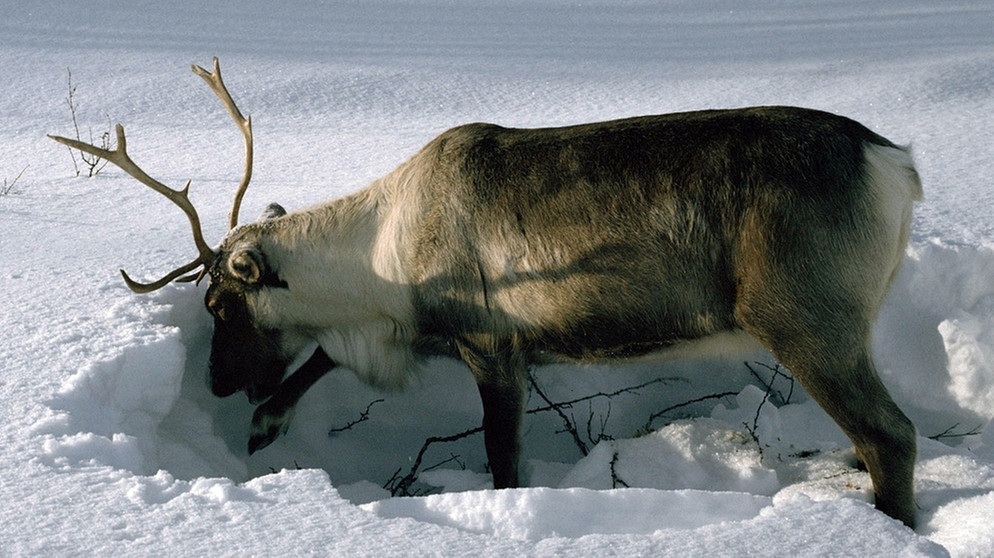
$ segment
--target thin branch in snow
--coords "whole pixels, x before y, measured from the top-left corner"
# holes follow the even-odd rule
[[[458,455],[450,453],[450,457],[446,459],[424,469],[425,472],[433,470],[451,462],[456,462],[459,466],[460,470],[466,470],[466,464],[461,459]]]
[[[773,402],[777,407],[790,403],[794,391],[795,383],[793,376],[784,371],[783,367],[778,363],[773,366],[762,362],[757,361],[755,364],[772,372],[771,378],[767,382],[750,363],[746,362],[744,364],[750,372],[764,387],[767,393],[771,395],[775,395]],[[773,386],[777,379],[782,377],[789,381],[789,389],[786,396],[780,391],[774,391]]]
[[[652,414],[650,416],[642,429],[643,432],[651,432],[653,429],[652,423],[656,420],[675,410],[688,406],[710,400],[728,397],[732,397],[738,394],[738,392],[723,392],[721,393],[711,394],[680,403],[663,409]]]
[[[571,416],[567,416],[563,409],[572,407],[572,403],[553,403],[538,385],[533,376],[529,373],[529,383],[542,400],[546,402],[547,408],[555,411],[560,417],[564,424],[564,428],[561,432],[570,434],[581,453],[585,456],[590,452],[586,444],[581,438],[577,429],[575,419]]]
[[[983,431],[983,426],[979,425],[966,432],[958,433],[953,431],[960,426],[960,423],[956,423],[938,434],[928,436],[929,439],[940,441],[943,439],[960,438],[968,436],[980,435]]]
[[[779,363],[773,366],[760,362],[754,363],[773,372],[768,382],[746,361],[745,365],[751,373],[764,387],[764,396],[757,408],[751,424],[742,423],[746,430],[757,445],[761,458],[763,454],[763,445],[758,436],[758,424],[763,407],[770,400],[776,407],[788,404],[793,394],[795,381],[792,375],[784,372],[782,367]],[[786,396],[780,391],[773,389],[778,378],[786,378],[789,382],[789,388]]]
[[[678,378],[660,377],[640,384],[619,389],[609,393],[599,392],[568,401],[558,402],[552,402],[539,387],[533,376],[529,373],[529,383],[538,395],[544,400],[547,405],[526,411],[528,414],[551,411],[555,411],[563,421],[565,428],[559,432],[565,432],[570,434],[580,452],[584,455],[589,454],[589,447],[580,435],[575,417],[571,415],[567,416],[563,409],[570,409],[576,404],[582,402],[588,402],[598,398],[610,399],[623,394],[637,394],[640,389],[659,383],[665,383],[678,380]],[[602,416],[599,434],[594,437],[592,423],[594,417],[591,406],[587,421],[587,433],[588,441],[595,445],[600,441],[614,438],[606,433],[607,416]],[[610,400],[608,414],[610,414]]]
[[[69,110],[76,140],[82,141],[77,115],[79,104],[75,97],[76,87],[73,83],[71,69],[67,68],[68,80],[68,93],[65,99]],[[88,178],[97,175],[109,162],[100,157],[77,150],[79,154],[80,160],[88,170]],[[112,147],[111,127],[108,122],[108,129],[100,135],[101,142],[100,148],[108,150]],[[72,148],[68,148],[71,156],[76,177],[82,173],[76,158],[76,153]],[[89,131],[89,143],[94,145],[92,127]]]
[[[383,399],[377,399],[368,404],[364,411],[362,411],[357,419],[349,422],[345,426],[333,428],[328,431],[328,437],[338,433],[349,430],[360,423],[367,421],[370,417],[370,411],[373,405],[386,401]]]
[[[483,426],[475,428],[448,436],[434,436],[426,439],[416,457],[414,462],[406,476],[398,477],[401,469],[398,469],[391,478],[382,486],[386,489],[390,491],[392,496],[402,495],[407,496],[413,495],[410,491],[411,487],[418,478],[420,467],[426,453],[431,445],[439,443],[453,442],[483,431]],[[440,466],[437,464],[432,467]]]
[[[588,404],[589,409],[586,427],[587,439],[594,445],[604,440],[613,440],[614,437],[606,433],[607,423],[610,417],[611,411],[611,401],[608,399],[606,413],[600,415],[599,426],[599,431],[595,436],[592,425],[594,414],[592,407],[592,403]]]
[[[771,390],[767,388],[764,392],[763,398],[757,408],[751,426],[745,422],[742,423],[746,430],[757,446],[761,458],[763,455],[763,447],[760,441],[757,433],[758,429],[758,423],[762,408],[770,398]]]
[[[25,166],[14,178],[13,180],[8,183],[8,180],[5,176],[2,187],[0,187],[0,196],[5,196],[12,192],[14,187],[18,181],[27,169],[29,167]]]
[[[563,420],[565,427],[561,432],[568,432],[573,438],[579,449],[585,456],[590,450],[580,435],[575,417],[566,414],[562,409],[569,409],[577,403],[589,402],[597,398],[609,398],[623,394],[636,393],[640,389],[656,384],[674,380],[673,378],[657,378],[635,386],[625,387],[609,393],[600,392],[563,402],[553,402],[536,383],[533,377],[529,373],[529,382],[537,394],[545,401],[546,405],[526,411],[526,414],[535,414],[543,412],[555,411]],[[394,495],[413,495],[411,488],[420,474],[422,463],[429,448],[435,444],[453,442],[483,432],[483,427],[480,426],[447,436],[435,436],[427,438],[423,444],[407,474],[400,476],[401,467],[382,486]],[[600,432],[594,436],[593,411],[588,414],[586,429],[589,441],[594,444],[601,440],[612,439],[606,432],[607,417],[601,417]],[[448,459],[423,470],[428,470],[454,460],[465,466],[453,456]]]
[[[606,393],[600,392],[577,398],[572,400],[555,403],[547,402],[547,406],[534,408],[527,411],[528,414],[551,411],[556,409],[556,407],[568,407],[578,403],[600,398],[609,398],[624,394],[637,394],[638,390],[659,383],[663,383],[681,381],[681,378],[665,377],[659,377],[634,386],[625,387],[612,392]],[[530,375],[529,380],[534,386],[534,380]]]
[[[616,449],[613,453],[610,463],[610,470],[612,482],[612,488],[616,488],[620,487],[629,488],[629,484],[619,477],[617,470],[617,463],[619,459],[619,453]]]

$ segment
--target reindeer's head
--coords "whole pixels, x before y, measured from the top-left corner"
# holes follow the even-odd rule
[[[299,347],[290,336],[260,319],[256,304],[260,293],[267,289],[287,289],[287,285],[269,264],[258,243],[259,227],[249,226],[234,231],[221,245],[208,271],[209,283],[204,303],[214,320],[210,369],[211,389],[216,396],[224,397],[242,389],[253,403],[267,398],[277,387]],[[282,207],[272,203],[260,220],[268,221],[286,214]]]
[[[279,384],[292,356],[284,355],[280,348],[280,331],[259,326],[253,318],[249,304],[249,300],[257,286],[231,274],[229,266],[222,261],[210,271],[211,278],[205,298],[205,304],[214,321],[209,373],[211,389],[215,396],[224,397],[243,390],[252,402],[268,398]]]
[[[111,162],[147,186],[162,194],[182,209],[189,219],[199,255],[195,260],[174,270],[159,280],[151,283],[141,283],[133,280],[122,270],[125,282],[135,293],[147,293],[158,289],[175,280],[181,282],[198,281],[209,275],[205,305],[215,321],[210,360],[210,383],[213,394],[224,397],[243,390],[252,402],[268,398],[278,386],[295,353],[285,348],[288,344],[279,330],[260,322],[251,303],[262,288],[286,288],[270,270],[250,226],[236,228],[241,200],[251,178],[253,153],[251,119],[242,116],[222,81],[218,61],[215,56],[212,73],[194,65],[191,70],[204,79],[222,102],[241,131],[245,140],[245,169],[229,215],[229,235],[216,251],[204,240],[198,215],[188,197],[189,181],[181,191],[170,188],[147,175],[128,155],[124,130],[120,123],[116,127],[117,148],[109,150],[64,137],[48,136],[68,146],[97,156]],[[277,218],[286,212],[274,204],[263,215],[263,219]]]

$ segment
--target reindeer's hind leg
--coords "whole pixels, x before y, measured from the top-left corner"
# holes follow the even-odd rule
[[[893,401],[878,376],[869,351],[869,320],[862,317],[872,314],[860,310],[859,306],[822,298],[811,305],[800,305],[797,299],[783,297],[769,304],[753,302],[739,305],[739,318],[745,328],[767,346],[778,360],[787,366],[808,392],[842,429],[854,444],[857,454],[870,473],[878,509],[912,527],[915,522],[915,505],[913,497],[913,471],[916,454],[916,432],[914,426]]]
[[[839,425],[854,444],[857,455],[866,467],[872,479],[877,508],[913,528],[916,514],[913,493],[913,479],[916,450],[916,432],[911,422],[896,405],[879,379],[868,351],[862,351],[854,359],[847,362],[815,363],[809,358],[786,357],[784,361],[790,369],[803,371],[795,374],[809,393]]]

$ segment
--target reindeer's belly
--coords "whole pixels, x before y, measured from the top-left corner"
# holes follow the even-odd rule
[[[532,360],[539,364],[568,363],[599,364],[629,364],[662,362],[681,359],[712,357],[725,357],[743,355],[759,352],[765,349],[755,339],[744,332],[736,329],[712,334],[701,338],[664,342],[653,344],[645,343],[609,348],[590,348],[577,350],[575,346],[562,351],[566,347],[545,346],[537,347],[532,354]]]
[[[644,262],[634,262],[633,270],[615,268],[612,273],[592,273],[586,270],[576,274],[508,284],[489,293],[489,316],[493,319],[494,331],[513,331],[537,351],[561,356],[569,360],[589,362],[669,358],[704,339],[719,335],[729,337],[736,328],[733,312],[734,297],[728,295],[728,288],[698,274],[681,274]]]

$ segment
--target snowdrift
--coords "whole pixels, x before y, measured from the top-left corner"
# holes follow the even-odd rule
[[[715,361],[626,368],[557,366],[538,370],[536,377],[550,401],[586,400],[563,408],[588,444],[582,452],[564,431],[564,420],[552,411],[529,415],[525,444],[533,486],[547,487],[505,491],[490,491],[480,435],[430,449],[414,492],[434,495],[394,499],[385,488],[400,473],[405,474],[425,439],[473,429],[482,418],[469,373],[454,362],[432,361],[423,377],[403,393],[380,393],[363,386],[345,371],[328,376],[305,397],[288,434],[252,458],[245,449],[252,408],[241,396],[221,401],[209,395],[204,383],[211,327],[197,288],[172,286],[150,297],[126,297],[100,317],[131,336],[118,353],[83,365],[46,404],[56,412],[33,430],[45,439],[42,460],[53,469],[108,467],[129,479],[128,498],[140,505],[159,506],[178,498],[219,503],[260,499],[258,487],[301,468],[323,470],[316,481],[343,507],[349,501],[382,518],[408,518],[465,532],[533,543],[598,535],[666,536],[674,553],[723,548],[694,542],[718,525],[753,536],[788,536],[781,522],[798,514],[815,525],[829,515],[832,522],[870,522],[875,530],[862,543],[869,552],[889,537],[888,547],[928,554],[936,550],[872,510],[870,478],[854,468],[855,458],[842,432],[766,354],[751,361]],[[994,441],[987,426],[994,417],[994,339],[983,325],[994,323],[993,249],[928,243],[913,245],[877,325],[877,358],[899,404],[912,416],[922,433],[917,489],[924,529],[985,544],[991,542],[984,524],[994,511]],[[974,520],[948,524],[951,513]],[[533,394],[532,409],[547,406]]]
[[[994,131],[994,7],[985,1],[781,2],[500,1],[488,3],[397,1],[298,3],[147,3],[127,7],[12,0],[0,19],[0,180],[18,180],[0,199],[0,339],[1,555],[468,555],[499,556],[592,555],[729,556],[777,553],[803,555],[994,556],[994,189]],[[172,207],[112,168],[91,179],[74,177],[68,153],[44,134],[69,134],[67,67],[72,73],[83,136],[123,122],[135,160],[169,185],[191,180],[208,240],[222,237],[229,192],[241,168],[240,138],[188,66],[220,55],[227,82],[245,113],[252,114],[257,141],[255,176],[242,212],[250,216],[275,199],[291,209],[353,191],[385,173],[450,125],[482,120],[513,126],[557,125],[651,113],[764,104],[796,104],[849,115],[897,142],[911,142],[927,198],[918,205],[907,258],[875,327],[874,352],[883,380],[920,432],[916,485],[921,525],[913,532],[872,509],[870,483],[841,432],[768,355],[630,367],[546,367],[537,369],[524,433],[529,487],[492,491],[480,435],[481,406],[469,372],[457,363],[437,359],[401,394],[371,391],[345,370],[324,377],[302,400],[288,433],[252,457],[246,447],[252,408],[242,396],[214,399],[205,385],[211,323],[202,306],[203,287],[171,286],[149,296],[133,296],[119,281],[119,264],[138,277],[189,259],[188,227]],[[431,437],[459,438],[426,445]]]

